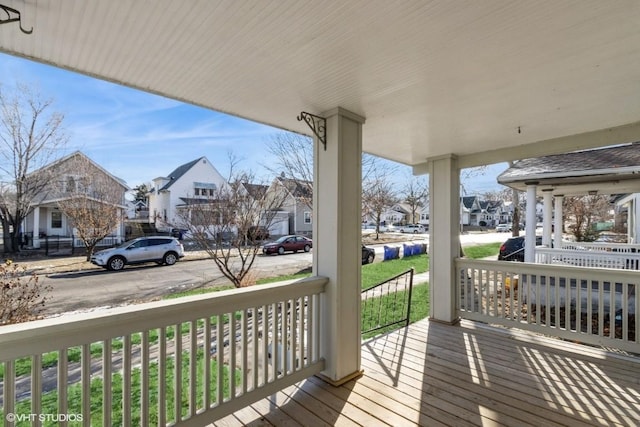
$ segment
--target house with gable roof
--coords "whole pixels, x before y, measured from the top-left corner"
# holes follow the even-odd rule
[[[152,179],[153,185],[148,195],[149,222],[154,223],[157,230],[166,232],[170,231],[174,224],[180,223],[179,212],[215,196],[216,190],[228,184],[209,160],[204,156],[179,166],[166,176]]]
[[[313,228],[312,209],[312,201],[313,195],[311,182],[297,179],[287,178],[282,174],[273,180],[267,191],[273,192],[274,196],[282,199],[283,201],[280,208],[280,212],[276,215],[270,229],[270,234],[273,236],[291,234],[297,234],[311,236]]]
[[[118,243],[125,238],[124,219],[126,206],[125,195],[129,188],[123,180],[114,176],[83,153],[77,150],[69,155],[47,165],[31,174],[47,174],[50,183],[33,199],[33,208],[23,221],[22,231],[26,237],[25,243],[29,246],[35,248],[40,248],[44,237],[52,237],[68,239],[76,234],[72,222],[60,209],[58,203],[82,192],[91,196],[93,189],[91,175],[101,174],[105,179],[101,182],[108,182],[121,192],[121,201],[118,207],[122,211],[121,220],[113,224],[113,230],[110,239],[105,239],[109,244]]]

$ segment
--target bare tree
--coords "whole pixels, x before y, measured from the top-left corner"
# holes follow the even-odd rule
[[[282,176],[301,182],[308,187],[307,196],[304,201],[307,206],[312,207],[313,183],[313,140],[305,136],[288,132],[280,132],[273,135],[268,142],[268,150],[276,159],[275,166],[266,166],[269,171],[275,175]],[[362,179],[364,183],[370,181],[380,174],[390,176],[396,172],[398,167],[385,160],[363,152],[362,157]]]
[[[235,172],[235,163],[232,159],[231,171],[226,185],[217,188],[207,197],[192,200],[189,206],[179,211],[177,227],[187,230],[196,244],[206,251],[223,275],[237,287],[247,286],[255,283],[255,276],[249,274],[262,244],[263,235],[275,222],[279,211],[284,202],[284,193],[268,192],[267,184],[255,184],[253,174],[246,172]]]
[[[429,195],[428,183],[424,177],[412,176],[406,183],[403,188],[400,196],[408,206],[410,210],[410,216],[409,223],[416,223],[417,214],[418,210],[426,205],[425,201],[426,201]]]
[[[363,213],[373,217],[376,223],[376,241],[379,237],[381,217],[383,212],[395,204],[398,200],[390,180],[386,176],[381,176],[363,183],[363,195],[362,199],[363,207]]]
[[[119,182],[100,168],[84,155],[77,153],[64,161],[60,166],[62,179],[57,181],[56,190],[57,205],[60,210],[68,219],[86,248],[88,262],[97,244],[106,237],[112,234],[123,218],[125,185]]]
[[[611,208],[608,196],[602,195],[589,195],[578,197],[565,197],[563,201],[563,210],[567,218],[572,221],[568,228],[574,235],[577,241],[593,241],[598,236],[593,226],[595,222],[602,221],[610,219],[609,211]]]
[[[4,247],[5,252],[15,252],[19,250],[19,239],[22,222],[32,209],[35,198],[41,196],[52,177],[42,173],[37,176],[29,175],[34,171],[61,157],[68,139],[62,127],[64,115],[53,110],[53,100],[43,98],[24,84],[18,84],[13,92],[0,88],[0,173],[3,181],[0,190],[0,221],[2,222]]]

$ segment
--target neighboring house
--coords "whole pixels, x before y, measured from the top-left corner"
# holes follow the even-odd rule
[[[490,201],[482,200],[477,196],[465,196],[461,198],[461,221],[462,225],[481,226],[492,227],[500,223],[507,223],[511,221],[511,216],[509,208],[503,201]]]
[[[406,222],[410,215],[409,208],[402,204],[395,204],[390,208],[381,213],[381,224],[388,224],[401,223]]]
[[[141,200],[126,200],[126,219],[148,219],[149,215],[148,207],[146,202]]]
[[[86,174],[103,174],[108,182],[112,182],[115,187],[121,189],[122,194],[120,207],[122,211],[121,219],[125,214],[125,195],[129,188],[123,181],[111,174],[81,152],[77,151],[34,172],[33,174],[45,173],[50,175],[50,184],[34,199],[33,209],[24,220],[22,230],[28,240],[27,244],[35,248],[41,247],[41,239],[48,236],[69,237],[76,235],[70,221],[61,211],[58,206],[59,201],[67,199],[66,195],[76,194],[80,191],[89,193],[93,190],[89,187],[85,188]],[[124,239],[124,223],[122,219],[114,225],[112,236],[116,242]]]
[[[203,156],[178,167],[165,177],[160,177],[153,179],[153,187],[148,193],[149,222],[154,224],[158,231],[170,231],[175,225],[183,222],[180,218],[180,213],[189,208],[215,196],[217,190],[223,186],[227,185],[226,181],[207,158]]]
[[[283,199],[279,213],[272,222],[270,229],[270,235],[275,236],[289,234],[299,234],[308,236],[312,235],[313,226],[312,211],[312,183],[307,181],[287,178],[280,176],[274,179],[269,187],[268,192],[273,192],[274,196]]]

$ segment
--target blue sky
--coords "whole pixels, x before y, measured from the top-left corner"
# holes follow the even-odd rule
[[[225,177],[228,171],[228,155],[230,151],[243,162],[238,166],[244,170],[252,170],[256,175],[268,180],[269,175],[263,165],[270,160],[266,146],[270,138],[281,130],[260,124],[114,84],[49,66],[0,53],[0,74],[3,86],[11,86],[18,82],[36,86],[44,98],[54,98],[54,109],[65,114],[64,126],[69,136],[69,152],[80,150],[111,173],[125,180],[130,187],[150,181],[155,177],[167,175],[178,166],[203,156],[207,157]],[[502,165],[491,168],[484,176],[477,176],[464,186],[468,193],[483,192],[496,188],[495,175],[506,168]],[[409,168],[402,168],[400,174],[409,176]]]

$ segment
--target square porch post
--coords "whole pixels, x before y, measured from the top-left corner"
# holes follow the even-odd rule
[[[441,322],[452,324],[458,322],[458,317],[456,305],[456,277],[454,260],[461,254],[459,234],[461,230],[460,212],[461,208],[459,169],[456,155],[446,155],[429,160],[430,222],[429,247],[430,267],[429,271],[430,291],[430,319]]]
[[[326,120],[326,145],[314,138],[313,247],[313,271],[315,275],[329,277],[329,282],[321,300],[320,353],[325,359],[325,369],[322,374],[326,380],[337,385],[361,374],[361,224],[362,174],[361,170],[362,144],[362,125],[365,119],[340,107],[321,114]]]

